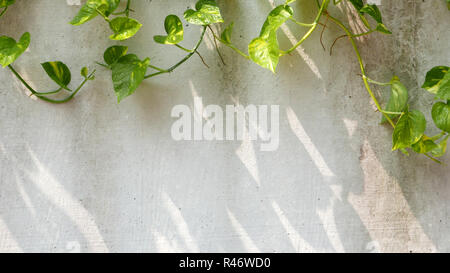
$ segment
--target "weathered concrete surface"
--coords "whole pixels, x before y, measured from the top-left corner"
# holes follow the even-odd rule
[[[380,117],[375,111],[358,75],[359,69],[350,45],[343,39],[335,46],[333,57],[322,51],[317,32],[298,52],[281,61],[278,74],[273,75],[222,47],[227,67],[221,64],[209,38],[200,49],[211,68],[207,70],[197,57],[174,73],[146,82],[134,96],[117,106],[112,90],[109,72],[99,69],[96,80],[70,104],[55,106],[29,99],[20,83],[6,70],[0,70],[0,251],[51,252],[82,251],[126,252],[187,251],[347,252],[383,251],[387,252],[450,251],[450,189],[448,166],[436,164],[421,156],[406,156],[391,152],[390,128],[377,125]],[[429,120],[432,97],[419,88],[426,71],[433,66],[450,63],[450,13],[440,0],[389,1],[381,0],[386,22],[396,34],[388,37],[376,34],[359,42],[372,78],[388,81],[394,72],[402,78],[410,89],[413,106],[425,111]],[[74,83],[80,80],[76,72],[84,65],[100,59],[105,48],[112,43],[107,38],[108,29],[99,19],[82,27],[72,27],[67,23],[77,10],[63,0],[18,1],[0,21],[0,33],[16,37],[27,30],[33,35],[30,50],[19,59],[16,66],[34,86],[43,89],[52,86],[39,67],[39,63],[48,60],[63,60],[73,69]],[[170,136],[172,106],[179,104],[193,105],[193,96],[202,96],[205,104],[280,104],[280,148],[275,152],[260,152],[256,142],[174,142]],[[136,17],[144,23],[143,31],[126,44],[141,57],[150,56],[154,64],[172,64],[182,56],[176,49],[155,45],[151,36],[161,33],[164,16],[170,13],[181,14],[193,1],[135,1]],[[269,0],[245,1],[228,0],[221,3],[226,21],[235,21],[235,39],[242,49],[256,34],[272,4]],[[314,5],[304,0],[297,5],[304,5],[297,15],[311,21]],[[301,35],[299,28],[289,25],[281,39],[284,49],[289,46],[289,35]],[[331,26],[323,35],[327,46],[342,32]],[[193,44],[198,34],[198,28],[189,26],[185,45]],[[377,94],[384,99],[388,91],[377,87]],[[353,22],[352,27],[358,30],[358,22]],[[443,160],[450,163],[448,154]]]

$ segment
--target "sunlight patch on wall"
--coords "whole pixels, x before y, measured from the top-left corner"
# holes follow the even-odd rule
[[[261,252],[244,228],[239,222],[231,211],[227,208],[228,219],[229,218],[231,222],[231,224],[239,238],[242,242],[246,251],[252,253],[257,253]]]
[[[292,245],[297,252],[303,252],[314,253],[318,251],[312,247],[308,242],[303,239],[301,235],[297,232],[296,228],[293,226],[280,207],[276,201],[272,201],[272,208],[273,208],[281,223],[284,229],[288,235],[288,237]]]
[[[178,233],[183,240],[189,252],[200,252],[199,248],[189,230],[189,228],[183,216],[178,208],[172,200],[167,193],[163,192],[162,195],[162,199],[169,214],[176,227]]]
[[[372,239],[379,243],[382,252],[436,252],[437,250],[433,243],[425,233],[420,223],[415,216],[403,194],[400,186],[397,181],[386,172],[368,141],[366,140],[361,149],[362,154],[360,163],[364,174],[364,188],[362,194],[358,195],[351,192],[348,198],[348,202],[352,205],[366,227]]]
[[[294,133],[303,145],[310,157],[313,161],[317,168],[324,177],[335,177],[335,175],[328,166],[323,157],[312,141],[312,140],[308,135],[303,127],[294,111],[291,107],[287,107],[286,111],[288,120],[291,128]]]
[[[49,170],[39,160],[34,152],[29,149],[29,155],[35,165],[36,171],[24,170],[28,177],[32,182],[48,199],[51,202],[66,214],[75,224],[79,232],[83,234],[90,247],[89,251],[98,252],[108,252],[108,249],[94,219],[87,209],[74,198],[72,196],[55,178]]]

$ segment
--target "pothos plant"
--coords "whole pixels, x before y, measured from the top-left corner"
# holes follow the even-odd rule
[[[140,59],[137,55],[128,53],[128,47],[119,44],[106,49],[103,57],[104,63],[98,63],[111,70],[114,89],[119,102],[133,94],[143,81],[160,75],[172,72],[196,54],[202,58],[198,50],[203,41],[206,31],[210,31],[217,46],[218,41],[245,58],[275,73],[280,59],[294,51],[312,35],[318,28],[323,27],[322,33],[330,21],[344,32],[335,42],[340,38],[347,38],[352,45],[361,70],[361,75],[365,88],[382,116],[381,123],[389,124],[393,129],[393,143],[392,150],[399,150],[407,155],[411,151],[424,155],[437,162],[437,158],[445,154],[450,131],[450,69],[446,66],[437,66],[430,70],[422,87],[435,95],[437,100],[431,111],[434,123],[442,132],[434,136],[425,135],[427,126],[425,117],[422,112],[410,108],[408,90],[396,75],[388,82],[379,82],[369,78],[356,39],[376,32],[387,35],[392,33],[384,23],[382,13],[376,5],[366,3],[362,0],[314,0],[317,5],[317,13],[313,22],[306,23],[295,20],[294,11],[290,5],[297,0],[288,0],[273,9],[267,17],[258,36],[250,41],[246,54],[235,45],[232,38],[234,23],[228,24],[220,35],[216,34],[211,25],[224,23],[219,7],[215,0],[199,0],[194,8],[184,12],[183,17],[186,22],[201,27],[201,35],[191,50],[181,45],[184,39],[184,28],[181,19],[176,15],[167,15],[164,24],[166,34],[155,36],[154,41],[160,44],[174,46],[188,53],[180,61],[168,68],[152,65],[149,58]],[[125,40],[134,36],[142,26],[138,21],[130,17],[132,0],[127,0],[124,11],[118,11],[121,0],[88,0],[70,23],[74,25],[81,25],[99,16],[107,22],[112,32],[110,40]],[[4,36],[0,38],[0,64],[9,67],[12,71],[34,95],[50,102],[67,102],[79,91],[78,87],[65,101],[54,101],[46,96],[55,92],[39,93],[33,90],[10,65],[22,54],[29,44],[29,34],[25,33],[17,43],[11,38]],[[330,4],[338,5],[346,1],[350,2],[355,9],[361,21],[368,30],[362,33],[353,33],[347,25],[329,12]],[[279,29],[289,21],[307,29],[306,33],[290,48],[284,50],[280,48],[277,35]],[[63,90],[71,91],[67,86],[70,81],[70,70],[61,62],[43,63],[44,70],[61,87],[56,92]],[[383,108],[372,90],[372,85],[377,85],[390,87],[390,98]],[[9,5],[13,4],[15,0],[0,0],[0,8],[4,8],[1,14],[5,12]],[[88,74],[87,68],[82,68],[82,75],[86,78],[80,87],[88,80],[93,78],[93,74]],[[449,10],[450,0],[446,0]]]
[[[63,62],[57,61],[45,62],[41,64],[42,67],[50,78],[55,82],[57,86],[56,90],[41,92],[35,90],[17,71],[13,66],[13,64],[19,56],[23,54],[29,46],[31,38],[30,33],[25,32],[16,43],[16,39],[6,36],[0,36],[0,64],[3,68],[8,67],[12,72],[34,96],[44,101],[57,104],[64,103],[72,100],[85,84],[88,80],[93,80],[95,71],[89,73],[88,69],[85,67],[81,69],[81,75],[85,78],[80,85],[74,89],[70,89],[69,85],[71,81],[71,73],[68,67]],[[0,16],[4,14],[8,7],[14,4],[15,0],[0,0],[0,8],[4,8]],[[52,98],[51,96],[62,92],[66,93],[65,97],[58,99]]]

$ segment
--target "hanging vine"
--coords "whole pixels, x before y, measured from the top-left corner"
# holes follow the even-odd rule
[[[386,123],[393,128],[392,150],[399,150],[404,153],[414,152],[423,154],[436,162],[441,162],[437,159],[445,154],[450,131],[450,69],[446,66],[436,66],[427,73],[425,82],[422,87],[435,95],[437,101],[431,109],[432,117],[435,124],[442,132],[434,136],[425,135],[427,124],[424,113],[410,108],[408,90],[398,77],[394,75],[389,82],[381,82],[371,79],[366,71],[363,58],[359,50],[356,38],[377,33],[388,35],[392,33],[384,23],[382,13],[376,5],[366,3],[362,0],[314,0],[317,5],[317,10],[313,22],[300,22],[295,18],[293,9],[290,5],[297,0],[287,0],[282,4],[275,7],[268,15],[258,36],[249,42],[247,54],[232,42],[234,23],[230,23],[220,35],[214,32],[212,25],[225,23],[216,0],[199,0],[194,8],[184,11],[183,18],[187,23],[200,26],[201,31],[197,42],[190,49],[181,44],[184,40],[184,29],[182,21],[177,15],[168,15],[164,22],[165,34],[153,37],[156,43],[175,47],[187,53],[180,61],[166,68],[154,65],[149,58],[140,58],[136,55],[128,52],[128,47],[121,45],[110,46],[104,53],[102,66],[111,70],[113,87],[119,102],[134,93],[143,81],[164,74],[173,72],[188,61],[192,56],[197,55],[204,61],[199,51],[206,32],[210,30],[216,44],[221,43],[243,57],[275,73],[281,57],[287,56],[305,42],[322,25],[322,33],[329,21],[334,24],[344,33],[338,38],[347,38],[354,50],[361,72],[361,78],[368,94],[381,114],[381,123]],[[9,68],[31,93],[40,99],[52,103],[62,103],[70,101],[89,80],[93,80],[95,71],[90,74],[86,67],[80,71],[85,80],[74,90],[68,87],[71,80],[71,72],[63,62],[48,62],[41,64],[47,75],[59,86],[55,91],[39,92],[33,89],[14,68],[12,64],[30,45],[30,33],[24,33],[17,43],[12,37],[0,36],[0,65]],[[140,31],[142,24],[129,16],[132,12],[132,0],[127,0],[123,11],[118,11],[121,0],[87,0],[70,23],[76,26],[82,25],[97,17],[102,17],[111,29],[110,39],[122,41],[132,38]],[[353,33],[347,25],[330,12],[329,5],[338,5],[346,1],[350,2],[368,31],[357,34]],[[287,22],[292,22],[307,30],[291,48],[281,49],[277,35],[280,28]],[[372,85],[386,86],[390,88],[390,99],[384,106],[377,99],[372,89]],[[0,0],[0,16],[2,16],[15,1],[11,0]],[[67,97],[61,100],[52,99],[52,96],[61,92],[68,92]],[[449,10],[450,0],[446,0]]]

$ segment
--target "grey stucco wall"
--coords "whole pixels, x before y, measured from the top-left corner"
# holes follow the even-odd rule
[[[391,129],[378,125],[379,119],[358,75],[359,68],[350,44],[343,40],[338,42],[331,57],[321,49],[318,30],[293,56],[282,59],[276,76],[222,47],[227,66],[221,65],[209,36],[200,50],[211,68],[206,69],[197,57],[173,73],[145,82],[133,96],[118,105],[111,87],[110,72],[99,68],[96,79],[71,103],[57,107],[28,98],[22,85],[5,69],[0,71],[0,251],[43,251],[47,252],[92,251],[111,252],[160,251],[245,252],[374,251],[417,252],[450,251],[450,189],[448,165],[437,165],[424,157],[391,152]],[[400,76],[410,90],[412,106],[424,111],[429,121],[433,97],[419,88],[427,71],[434,65],[450,65],[450,13],[441,0],[381,0],[386,23],[395,33],[391,36],[373,35],[358,42],[372,78],[388,81],[394,73]],[[77,71],[83,66],[101,58],[104,49],[113,43],[107,39],[107,26],[102,23],[73,27],[67,23],[79,8],[61,0],[19,0],[0,21],[0,33],[15,37],[28,30],[32,36],[31,48],[15,63],[18,69],[36,88],[45,89],[52,86],[38,63],[50,60],[64,60],[72,69],[75,83],[80,80]],[[207,142],[175,142],[170,135],[172,106],[179,104],[192,105],[195,96],[202,96],[204,104],[280,104],[280,148],[274,152],[259,152],[259,144],[247,141]],[[161,33],[165,14],[180,14],[195,1],[135,0],[135,17],[145,25],[136,37],[124,43],[141,57],[150,56],[154,64],[172,64],[184,54],[176,49],[153,44],[152,36]],[[235,40],[242,49],[256,35],[271,6],[271,0],[245,1],[220,1],[226,21],[235,21]],[[315,2],[303,0],[296,4],[297,16],[311,20]],[[301,30],[291,25],[284,29],[280,38],[284,49],[290,45],[289,35],[299,36]],[[331,25],[324,34],[324,41],[328,46],[341,32]],[[188,26],[186,45],[193,44],[199,28]],[[385,102],[387,89],[375,88],[377,94]],[[450,162],[449,154],[442,161]]]

